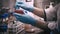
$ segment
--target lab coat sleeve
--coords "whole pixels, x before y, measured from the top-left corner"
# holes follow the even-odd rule
[[[45,15],[45,19],[49,24],[48,23],[48,28],[52,30],[56,29],[57,25],[56,20],[57,22],[57,12],[56,7],[51,7],[53,8],[49,8],[44,11]]]
[[[55,21],[56,19],[56,11],[54,7],[50,8],[49,8],[45,10],[46,16],[47,17],[45,17],[47,21]]]
[[[58,32],[60,32],[60,4],[57,12],[57,26]]]
[[[57,29],[59,33],[60,31],[60,2],[59,4],[52,8],[50,8],[46,10],[45,10],[47,22],[50,23],[48,25],[48,29],[49,28],[52,30]],[[51,22],[49,22],[49,21],[50,21]]]
[[[56,13],[57,13],[57,20],[53,22],[50,21],[48,25],[48,29],[49,28],[52,30],[57,29],[57,30],[60,34],[60,6],[59,8],[60,4],[58,7],[59,7]]]

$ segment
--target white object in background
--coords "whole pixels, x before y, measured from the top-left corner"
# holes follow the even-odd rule
[[[45,9],[45,11],[50,11],[54,8],[52,4],[55,2],[50,2],[49,8]]]
[[[49,27],[52,31],[53,30],[57,27],[57,24],[55,23],[49,23],[48,25],[48,29]]]
[[[52,8],[53,6],[53,4],[52,6],[53,2],[50,2],[50,4],[49,8]]]
[[[53,11],[54,8],[52,4],[54,3],[52,2],[50,2],[49,8],[45,9],[45,11],[49,11],[47,12]]]
[[[26,2],[23,0],[16,0],[16,2]]]

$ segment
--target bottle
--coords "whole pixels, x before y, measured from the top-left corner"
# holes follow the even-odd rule
[[[53,2],[50,2],[49,8],[53,8]]]

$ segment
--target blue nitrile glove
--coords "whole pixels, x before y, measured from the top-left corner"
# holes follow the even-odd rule
[[[24,3],[16,2],[15,7],[15,9],[19,9],[20,7],[19,3],[20,4],[22,4]]]
[[[16,18],[17,20],[22,22],[25,23],[29,24],[34,25],[36,24],[36,20],[30,16],[26,14],[22,15],[17,13],[13,13],[13,14]]]
[[[23,2],[16,2],[15,7],[17,7],[15,8],[20,7],[28,11],[32,12],[34,9],[34,7],[32,6],[27,5]]]

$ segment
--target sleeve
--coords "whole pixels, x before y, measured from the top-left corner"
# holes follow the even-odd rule
[[[48,24],[48,28],[50,28],[52,30],[56,29],[59,34],[60,32],[60,4],[57,9],[57,13],[56,11],[57,15],[57,20],[55,22],[51,22]]]
[[[53,6],[52,8],[49,8],[45,10],[45,19],[48,21],[55,21],[56,19],[56,10]]]
[[[52,30],[57,29],[59,33],[60,31],[60,2],[59,4],[52,8],[45,10],[46,16],[46,18],[49,24],[48,23],[48,28],[50,28]],[[56,19],[56,20],[55,21],[55,19]],[[50,22],[49,23],[49,21],[50,21]]]
[[[60,6],[57,12],[57,26],[58,32],[60,32]]]
[[[57,25],[56,21],[57,23],[57,16],[58,18],[57,13],[57,6],[55,7],[49,8],[44,11],[45,15],[45,19],[49,24],[48,23],[48,28],[52,30],[56,29]]]

